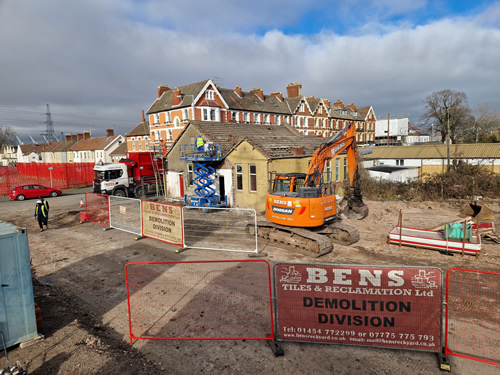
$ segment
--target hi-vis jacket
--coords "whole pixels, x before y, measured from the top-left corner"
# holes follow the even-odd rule
[[[47,217],[47,212],[48,214],[46,207],[42,204],[37,204],[35,208],[35,217]]]

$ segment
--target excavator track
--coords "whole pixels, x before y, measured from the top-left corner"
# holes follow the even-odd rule
[[[259,220],[257,223],[257,233],[258,237],[266,240],[278,246],[294,252],[298,252],[309,256],[318,257],[333,251],[333,245],[328,237],[303,228],[289,227],[272,223],[266,220]],[[253,225],[246,228],[253,235],[254,228]]]
[[[313,229],[314,232],[328,237],[334,243],[346,246],[350,245],[359,241],[360,235],[358,229],[350,225],[344,224],[340,222],[332,222],[325,225],[317,229]]]

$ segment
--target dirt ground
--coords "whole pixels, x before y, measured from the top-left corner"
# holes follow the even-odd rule
[[[251,340],[229,341],[187,341],[139,340],[130,345],[124,266],[130,262],[237,259],[249,259],[247,254],[190,249],[176,254],[177,247],[151,239],[134,240],[135,235],[114,229],[105,231],[102,226],[89,223],[79,224],[79,202],[86,190],[66,191],[64,196],[48,199],[51,207],[48,230],[39,233],[37,223],[33,220],[34,200],[19,202],[0,197],[0,220],[27,228],[33,269],[35,301],[41,308],[44,326],[40,331],[46,338],[24,348],[16,347],[9,348],[10,362],[19,361],[29,374],[256,374],[264,373],[283,374],[441,374],[436,354],[424,352],[335,345],[325,345],[282,342],[284,356],[275,357],[267,342]],[[345,220],[360,230],[361,240],[349,247],[336,245],[332,253],[316,258],[291,253],[264,243],[259,243],[259,253],[273,265],[278,262],[384,265],[437,266],[445,272],[452,267],[458,267],[499,272],[500,268],[500,245],[485,241],[481,257],[442,254],[437,251],[387,245],[387,234],[397,222],[400,209],[403,214],[403,225],[429,229],[457,219],[464,202],[382,202],[368,201],[370,215],[362,221]],[[456,357],[449,357],[453,374],[498,374],[498,367]],[[494,221],[496,228],[500,228],[500,201],[487,201],[487,205],[495,211]],[[7,360],[0,355],[0,369],[7,366]]]

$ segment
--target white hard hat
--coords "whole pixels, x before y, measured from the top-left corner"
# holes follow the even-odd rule
[[[35,203],[39,204],[38,203],[42,204],[42,202],[43,201],[39,200]]]
[[[163,138],[160,138],[160,141],[163,141]]]

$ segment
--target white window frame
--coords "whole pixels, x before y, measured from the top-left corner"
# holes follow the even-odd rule
[[[249,164],[249,171],[248,169],[249,175],[249,191],[252,192],[256,192],[257,190],[257,175],[256,164]],[[252,177],[254,178],[255,182],[255,188],[256,189],[252,190]],[[252,172],[252,168],[253,166],[255,170],[253,174]]]
[[[243,191],[243,171],[242,164],[235,164],[235,177],[236,175],[235,187],[237,191]],[[240,190],[239,185],[238,183],[239,179],[241,179],[241,188]]]
[[[206,90],[206,99],[209,100],[214,100],[214,95],[215,91],[213,90]]]
[[[131,139],[132,147],[132,151],[136,151],[136,148],[135,137],[132,137]]]
[[[300,104],[299,112],[304,112],[305,110],[305,104],[303,103]]]
[[[137,138],[138,142],[138,151],[142,151],[142,138],[140,136]]]

